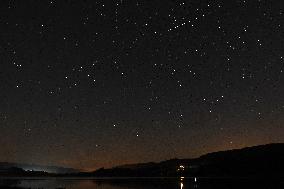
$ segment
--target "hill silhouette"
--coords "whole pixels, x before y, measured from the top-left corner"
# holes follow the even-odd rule
[[[6,170],[13,168],[19,168],[28,172],[34,171],[35,172],[44,172],[57,174],[61,174],[76,173],[80,171],[72,168],[68,168],[57,166],[51,166],[32,164],[19,163],[5,162],[0,162],[0,172]]]
[[[172,159],[156,163],[154,162],[136,164],[122,165],[107,169],[101,168],[92,172],[80,172],[50,173],[43,171],[27,171],[21,168],[13,166],[4,166],[8,164],[0,163],[0,176],[56,176],[85,177],[257,177],[284,178],[283,172],[284,170],[284,143],[279,143],[277,144],[271,144],[256,146],[233,150],[215,152],[200,156],[199,158],[189,159]]]
[[[277,177],[281,176],[284,170],[284,144],[281,143],[277,144],[270,144],[233,150],[216,152],[207,154],[194,159],[174,159],[165,161],[158,163],[152,163],[154,162],[140,164],[136,164],[120,166],[109,169],[104,169],[102,168],[93,172],[92,175],[98,177],[115,177],[119,176],[136,177],[165,177],[188,176],[218,177]]]

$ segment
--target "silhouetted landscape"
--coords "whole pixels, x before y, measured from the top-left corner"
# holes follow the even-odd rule
[[[46,176],[59,177],[239,177],[253,177],[257,178],[262,177],[279,178],[283,178],[284,162],[284,144],[278,143],[280,144],[270,144],[233,150],[210,153],[194,159],[173,159],[156,163],[153,162],[147,163],[124,165],[107,169],[101,168],[92,172],[74,172],[76,169],[60,168],[56,168],[57,172],[40,171],[32,170],[25,170],[22,168],[16,167],[18,164],[0,163],[0,176],[19,177],[42,177]],[[37,166],[38,169],[41,166]]]
[[[60,174],[65,173],[63,174],[70,173],[75,173],[80,171],[72,168],[68,168],[56,166],[48,166],[32,164],[16,163],[4,162],[0,162],[0,169],[3,170],[8,169],[8,170],[12,168],[20,168],[24,170],[41,171],[45,170],[43,171],[50,173],[56,173]]]

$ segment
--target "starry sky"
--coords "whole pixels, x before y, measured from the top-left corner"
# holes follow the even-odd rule
[[[135,0],[61,0],[38,1],[2,0],[0,8],[0,161],[19,162],[64,166],[90,170],[122,164],[163,160],[173,158],[191,158],[210,152],[275,142],[284,142],[284,2],[280,0],[199,0],[194,1],[164,0],[139,1]]]

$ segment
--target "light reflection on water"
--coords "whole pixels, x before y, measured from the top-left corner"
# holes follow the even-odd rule
[[[183,189],[183,182],[181,180],[180,185],[180,189]]]
[[[107,179],[71,178],[12,178],[0,179],[0,188],[21,189],[57,189],[61,188],[70,189],[216,189],[231,189],[241,189],[245,188],[254,189],[254,188],[259,189],[269,188],[274,189],[283,189],[284,184],[284,180],[274,180],[268,181],[264,183],[261,179],[250,180],[246,179],[213,179],[191,178],[187,178],[181,177],[179,178],[173,178],[139,179]]]

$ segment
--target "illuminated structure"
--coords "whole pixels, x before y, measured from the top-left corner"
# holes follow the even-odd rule
[[[183,165],[179,165],[179,168],[178,166],[177,171],[184,171],[185,170],[185,166]]]

